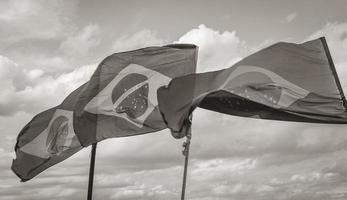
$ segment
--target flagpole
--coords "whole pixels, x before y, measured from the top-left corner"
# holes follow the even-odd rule
[[[189,133],[188,135],[187,133],[186,140],[183,144],[184,150],[182,152],[185,157],[184,170],[183,178],[182,191],[181,196],[181,200],[184,200],[185,198],[186,181],[187,173],[188,164],[189,152],[190,143],[191,137],[191,133]]]
[[[88,193],[87,200],[92,200],[93,183],[94,177],[95,158],[97,143],[93,143],[95,144],[92,144],[91,157],[90,163],[89,176]]]

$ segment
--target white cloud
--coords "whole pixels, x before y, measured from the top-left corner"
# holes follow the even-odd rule
[[[55,77],[49,75],[45,75],[43,71],[38,69],[28,70],[21,68],[14,62],[3,56],[0,56],[0,64],[1,78],[0,82],[2,85],[0,92],[0,114],[5,115],[12,114],[19,111],[32,112],[34,113],[59,104],[68,94],[88,80],[90,76],[96,67],[96,65],[88,65],[78,68],[71,72],[65,73]]]
[[[252,184],[236,183],[238,184],[228,185],[220,185],[214,188],[213,191],[217,196],[228,196],[228,197],[236,195],[245,195],[253,193],[264,193],[273,191],[273,189],[272,187],[268,185],[258,184]]]
[[[247,51],[246,49],[245,42],[243,41],[237,36],[235,31],[230,32],[228,31],[220,32],[207,27],[202,24],[197,27],[189,31],[179,38],[175,43],[191,43],[196,45],[199,47],[198,60],[198,71],[201,72],[207,71],[216,70],[229,67],[233,64],[241,59]]]
[[[91,24],[86,26],[81,30],[73,35],[69,36],[61,43],[60,47],[67,55],[72,56],[86,56],[86,55],[91,49],[99,44],[101,40],[100,35],[99,35],[101,30],[99,26],[95,24]]]
[[[284,19],[280,22],[284,22],[289,23],[293,21],[295,18],[296,20],[297,14],[298,13],[292,13],[288,14],[285,18],[286,19]]]
[[[230,32],[228,31],[220,32],[207,27],[202,24],[184,34],[176,41],[173,43],[191,43],[196,45],[199,47],[198,60],[198,71],[209,71],[229,67],[243,57],[248,50],[244,41],[241,41],[236,35],[235,31]],[[150,30],[145,29],[130,36],[123,36],[117,39],[113,44],[113,49],[116,51],[124,51],[151,46],[159,46],[164,44],[165,40],[158,37],[156,33]]]
[[[290,179],[292,180],[290,181],[299,182],[310,182],[320,180],[318,179],[322,178],[322,174],[321,174],[318,172],[310,172],[312,173],[304,174],[296,174],[292,175]]]
[[[117,52],[133,50],[135,49],[142,48],[150,46],[160,46],[164,44],[165,40],[158,37],[156,33],[156,32],[146,29],[144,29],[130,36],[126,35],[120,37],[116,40],[115,41],[112,46],[112,49]]]
[[[72,12],[75,8],[76,2],[66,2],[63,4],[60,0],[46,1],[41,1],[43,0],[35,1],[6,0],[0,2],[0,22],[2,26],[2,30],[0,34],[1,38],[0,40],[8,42],[11,41],[19,41],[25,39],[44,39],[59,38],[67,34],[69,29],[69,24],[68,17],[72,15]]]
[[[124,189],[126,190],[122,190],[115,193],[112,197],[112,198],[117,199],[136,199],[142,197],[146,196],[144,195],[146,194],[144,190],[138,189],[132,189],[134,190],[128,189]]]
[[[74,37],[75,32],[77,25],[71,21],[75,16],[78,1],[72,1],[54,0],[50,1],[38,0],[27,0],[23,1],[17,0],[5,0],[0,2],[0,22],[1,26],[0,37],[0,55],[5,55],[21,65],[20,68],[24,68],[29,71],[33,69],[39,69],[51,73],[60,73],[67,70],[71,70],[72,66],[76,63],[61,52],[58,45],[65,39]],[[73,49],[74,52],[79,53],[86,50],[85,45],[91,44],[89,40],[82,44],[80,49]],[[86,64],[81,62],[78,65]]]
[[[17,60],[18,58],[18,63],[20,63],[22,69],[24,70],[24,69],[28,71],[33,70],[41,70],[45,73],[55,74],[59,74],[73,69],[75,67],[72,61],[65,56],[59,55],[55,55],[51,56],[41,52],[34,52],[36,53],[26,55],[22,57],[15,56]]]
[[[10,21],[15,20],[19,18],[22,18],[34,15],[36,14],[37,5],[32,4],[28,1],[7,1],[3,2],[3,4],[7,5],[9,9],[6,10],[0,14],[0,19],[6,21]]]

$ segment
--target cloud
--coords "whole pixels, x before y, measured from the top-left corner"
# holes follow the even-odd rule
[[[282,23],[289,23],[293,21],[295,18],[296,20],[297,14],[298,13],[292,13],[288,14],[285,18],[286,19],[281,20]]]
[[[100,33],[100,27],[95,24],[91,24],[86,26],[81,30],[73,35],[69,36],[61,43],[60,47],[64,53],[65,53],[70,56],[77,56],[79,57],[84,56],[88,53],[90,49],[96,46],[100,43],[101,39],[99,35]]]
[[[119,138],[109,139],[101,142],[99,149],[101,153],[97,156],[102,160],[98,162],[108,170],[113,169],[122,171],[135,172],[141,170],[150,170],[163,169],[175,166],[179,166],[182,160],[181,154],[182,146],[182,141],[174,140],[168,130],[164,130],[156,133],[142,135],[134,137]]]
[[[7,47],[8,51],[3,51],[3,53],[20,65],[20,68],[28,70],[39,69],[54,76],[56,76],[62,73],[73,70],[77,66],[85,65],[88,63],[97,61],[98,53],[90,53],[100,46],[99,45],[101,41],[101,28],[96,24],[91,24],[80,28],[76,28],[75,31],[71,32],[58,40],[49,41],[47,42],[38,41],[33,43],[32,41],[24,41],[20,43],[21,47],[14,46],[12,47]],[[46,51],[52,48],[55,50]]]
[[[2,27],[0,34],[0,55],[4,55],[19,64],[20,68],[24,68],[28,70],[37,69],[43,70],[44,72],[56,75],[73,69],[74,67],[84,65],[91,62],[96,62],[97,55],[88,54],[91,49],[99,44],[101,40],[99,26],[94,24],[85,25],[74,23],[75,15],[79,1],[51,0],[53,1],[36,0],[29,0],[25,1],[15,0],[6,0],[0,2],[0,23]]]
[[[73,64],[70,60],[63,56],[59,55],[52,56],[44,54],[38,53],[33,53],[35,54],[28,55],[24,58],[20,58],[22,64],[23,63],[28,63],[28,65],[21,67],[27,70],[41,70],[45,72],[45,73],[54,74],[60,74],[69,70],[73,70]]]
[[[199,47],[198,62],[198,71],[201,72],[215,70],[224,68],[229,67],[233,64],[238,61],[244,56],[247,51],[245,43],[236,35],[236,31],[229,32],[229,31],[220,32],[207,27],[203,23],[196,28],[189,31],[179,38],[175,43],[191,43],[196,45]]]
[[[32,113],[36,113],[50,107],[58,105],[68,94],[88,80],[91,74],[96,67],[96,65],[88,65],[77,68],[73,71],[61,74],[56,77],[49,75],[43,73],[45,72],[39,69],[27,70],[22,68],[6,57],[0,55],[0,64],[1,78],[0,82],[2,85],[0,92],[0,115],[10,115],[19,111],[23,111]]]
[[[88,54],[90,49],[96,46],[101,40],[99,36],[100,28],[95,24],[83,26],[84,25],[74,23],[75,15],[79,1],[51,0],[53,1],[35,0],[29,0],[25,1],[15,0],[5,0],[0,2],[0,23],[2,27],[0,34],[0,55],[3,55],[14,61],[19,65],[21,69],[32,70],[42,70],[46,73],[56,76],[64,72],[71,70],[77,66],[86,65],[86,64],[96,62],[95,55]]]
[[[58,0],[48,1],[38,0],[40,1],[35,1],[5,0],[0,2],[0,22],[2,26],[2,30],[0,36],[2,42],[17,42],[26,39],[48,39],[64,37],[69,31],[69,17],[71,17],[77,2],[67,1],[63,3]]]
[[[157,32],[151,31],[153,30],[144,29],[130,36],[126,35],[120,37],[115,40],[112,46],[112,49],[117,52],[133,50],[135,49],[142,48],[150,46],[160,46],[164,44],[165,44],[165,40],[158,37],[156,33]]]
[[[229,196],[240,195],[247,195],[253,193],[259,193],[270,192],[274,189],[272,187],[268,185],[258,184],[248,184],[236,183],[238,184],[230,185],[220,185],[214,188],[213,191],[217,196],[225,196],[229,198],[231,197]]]
[[[287,156],[283,157],[273,157],[280,162],[284,162],[284,158],[290,159],[290,155],[298,155],[305,159],[306,156],[313,157],[318,154],[331,153],[341,149],[345,149],[347,138],[344,133],[344,127],[342,126],[286,122],[267,120],[250,119],[225,115],[218,113],[199,109],[194,112],[193,123],[193,129],[196,133],[193,140],[196,141],[195,151],[191,154],[201,159],[232,157],[261,157],[270,153],[274,153]]]
[[[235,31],[230,32],[228,31],[220,32],[207,27],[203,24],[197,26],[199,27],[188,31],[184,34],[176,41],[173,43],[191,43],[199,46],[198,65],[198,71],[209,71],[228,67],[242,58],[249,51],[246,46],[245,42],[243,41],[237,36]],[[116,51],[125,51],[150,46],[159,46],[165,44],[166,40],[159,38],[155,32],[146,29],[129,36],[123,36],[117,39],[113,44],[113,49]]]
[[[16,88],[14,89],[18,89],[22,88],[20,83],[16,82],[22,80],[24,73],[16,63],[6,57],[0,55],[0,80],[2,81],[2,85],[5,86],[3,89],[6,89],[6,87],[10,87],[12,86]]]

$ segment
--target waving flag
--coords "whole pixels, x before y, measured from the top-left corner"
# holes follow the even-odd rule
[[[83,85],[73,92],[65,99],[61,105],[45,111],[35,116],[21,131],[17,139],[17,143],[15,146],[16,158],[12,164],[12,169],[14,172],[23,182],[29,180],[46,169],[66,159],[81,149],[82,147],[74,131],[73,124],[73,109],[77,100],[86,85]]]
[[[168,84],[172,78],[196,72],[197,47],[193,45],[179,44],[161,47],[153,47],[145,48],[133,51],[113,54],[102,61],[93,75],[90,80],[86,90],[79,99],[75,109],[74,118],[74,124],[76,133],[83,146],[87,146],[91,144],[107,138],[128,136],[142,134],[157,131],[166,128],[165,124],[158,109],[157,93],[157,89]]]
[[[265,119],[305,122],[324,123],[347,123],[346,101],[324,37],[301,44],[278,43],[257,52],[245,58],[231,67],[220,71],[189,75],[173,79],[167,87],[160,88],[158,92],[159,107],[174,137],[180,138],[186,135],[190,125],[189,117],[192,111],[198,106],[202,108],[232,115]]]

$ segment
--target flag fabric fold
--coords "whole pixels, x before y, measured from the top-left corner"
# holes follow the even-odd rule
[[[73,126],[73,110],[79,96],[84,90],[86,85],[82,85],[68,96],[60,105],[45,111],[38,114],[22,129],[17,138],[17,142],[15,146],[16,159],[13,160],[11,169],[20,178],[22,182],[28,181],[46,169],[64,160],[80,150],[82,147],[75,133]]]
[[[117,53],[109,56],[102,61],[92,76],[85,91],[79,99],[74,110],[74,125],[76,133],[82,145],[86,146],[102,140],[108,138],[129,136],[162,130],[167,127],[166,126],[158,109],[157,93],[157,89],[168,84],[172,78],[189,74],[194,73],[196,68],[197,50],[197,46],[186,44],[175,44],[161,47],[150,47],[127,52]]]
[[[227,114],[246,117],[290,121],[320,123],[347,123],[346,102],[328,47],[324,38],[320,38],[300,44],[280,42],[259,51],[243,59],[231,67],[223,70],[189,75],[173,79],[167,87],[163,87],[158,90],[158,100],[160,110],[167,124],[175,138],[180,138],[185,136],[190,128],[190,116],[194,109],[198,107]]]

